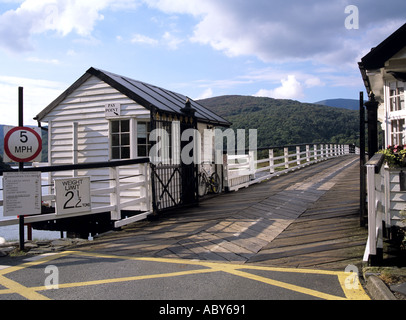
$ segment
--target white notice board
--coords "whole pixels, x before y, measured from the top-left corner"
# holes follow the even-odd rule
[[[72,178],[60,179],[55,179],[54,181],[56,197],[56,214],[61,215],[65,214],[69,214],[91,212],[90,180],[90,177],[76,177]]]
[[[41,172],[3,172],[3,216],[32,215],[41,213]]]

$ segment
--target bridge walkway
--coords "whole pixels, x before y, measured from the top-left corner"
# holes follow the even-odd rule
[[[185,208],[166,214],[156,221],[140,221],[124,227],[119,231],[103,235],[92,242],[79,247],[79,250],[126,256],[191,259],[248,264],[252,263],[271,266],[344,270],[347,265],[361,262],[367,238],[367,229],[359,227],[359,158],[351,154],[322,162],[272,179],[235,192],[206,197],[195,207]]]

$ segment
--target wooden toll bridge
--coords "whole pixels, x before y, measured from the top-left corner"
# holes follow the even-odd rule
[[[359,157],[354,155],[346,155],[304,168],[234,192],[213,196],[207,196],[197,207],[181,208],[157,220],[150,221],[144,220],[126,226],[120,231],[103,235],[80,249],[108,253],[113,253],[117,255],[193,259],[241,263],[252,263],[288,267],[307,267],[324,269],[343,270],[350,264],[361,263],[368,235],[366,228],[360,227],[359,208]]]

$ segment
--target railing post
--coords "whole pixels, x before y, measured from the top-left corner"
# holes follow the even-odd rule
[[[310,162],[310,146],[308,145],[306,145],[306,161],[309,162]]]
[[[111,210],[111,219],[113,220],[117,220],[121,219],[120,197],[120,188],[119,171],[119,167],[112,167],[109,169],[110,173],[110,179],[111,179],[110,183],[113,188],[114,186],[114,190],[115,191],[110,194],[110,200],[111,204],[115,206],[115,210]]]
[[[223,154],[223,183],[224,189],[226,192],[229,191],[229,187],[228,172],[229,174],[228,165],[228,156],[227,154]]]
[[[284,154],[285,168],[288,169],[289,167],[289,149],[290,148],[286,147],[284,149]]]
[[[317,160],[318,158],[317,150],[317,146],[315,143],[313,147],[314,149],[314,157],[313,155],[314,160]]]
[[[275,171],[274,164],[274,151],[275,150],[271,149],[269,151],[269,160],[270,172],[272,175]]]
[[[301,153],[301,148],[300,146],[296,146],[296,151],[297,165],[300,166],[301,164],[301,158],[300,151]]]
[[[255,151],[249,151],[249,165],[250,179],[255,179],[255,163],[256,159],[255,155]]]
[[[382,188],[386,189],[385,182],[380,181],[384,178],[385,173],[381,171],[386,169],[382,168],[383,155],[375,154],[373,158],[366,163],[367,189],[367,199],[368,221],[368,236],[367,247],[364,256],[364,261],[370,260],[372,265],[379,264],[382,262],[383,256],[383,213],[384,215],[383,207],[385,204],[385,192]]]
[[[144,178],[144,185],[140,187],[140,196],[141,198],[145,198],[145,207],[141,209],[145,211],[150,211],[151,209],[151,202],[150,191],[149,180],[150,182],[149,175],[149,165],[147,163],[141,164],[140,165],[140,173],[141,171]]]
[[[367,165],[367,191],[368,213],[368,226],[369,242],[368,240],[369,248],[369,255],[376,255],[376,214],[375,207],[376,203],[375,184],[375,166],[371,165]]]

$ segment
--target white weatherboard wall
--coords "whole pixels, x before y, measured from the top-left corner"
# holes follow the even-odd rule
[[[84,83],[47,114],[43,121],[49,123],[49,165],[54,165],[95,162],[102,162],[110,160],[109,155],[109,121],[105,115],[105,104],[114,103],[121,105],[121,114],[120,119],[128,118],[133,120],[131,121],[133,132],[131,143],[135,146],[136,140],[136,120],[146,120],[150,118],[150,112],[146,109],[96,77],[92,76]],[[90,175],[92,181],[96,180],[109,179],[109,168],[104,169],[84,170],[73,172],[70,176],[77,175]],[[109,197],[103,196],[92,196],[92,204],[105,205],[110,203]],[[132,169],[128,167],[120,171],[120,176],[139,174],[139,166],[133,166]],[[92,183],[92,188],[105,188],[109,186],[109,181]],[[57,177],[68,177],[70,173],[62,172],[49,174],[51,181]],[[128,182],[137,182],[137,177],[124,180]],[[131,195],[132,199],[137,195],[127,191],[125,196]],[[134,207],[128,209],[139,210]],[[76,134],[77,139],[73,138]]]

